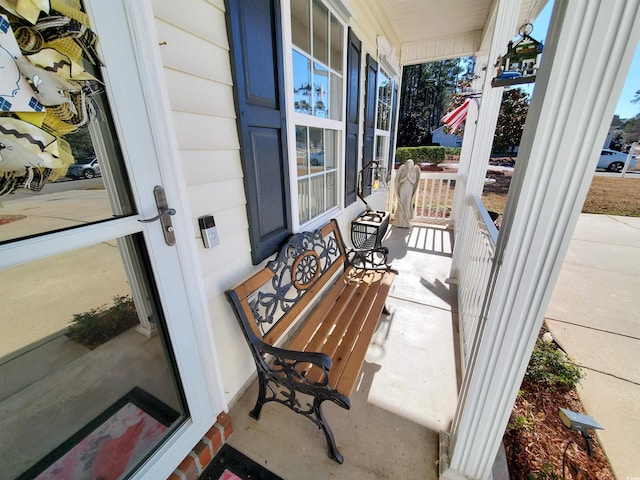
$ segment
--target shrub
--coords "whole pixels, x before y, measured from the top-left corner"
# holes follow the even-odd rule
[[[402,163],[409,159],[413,159],[415,163],[427,163],[437,165],[445,161],[446,153],[445,147],[437,146],[421,146],[417,147],[401,147],[396,150],[396,160]]]
[[[569,357],[562,351],[555,347],[553,343],[539,339],[536,343],[524,378],[546,390],[569,390],[575,388],[583,376],[581,368]]]
[[[114,304],[110,307],[103,306],[86,312],[74,315],[66,334],[70,339],[90,349],[93,349],[136,325],[139,321],[135,307],[131,298],[127,296],[117,296],[113,298]]]
[[[534,423],[525,416],[523,415],[512,415],[509,422],[507,426],[507,431],[518,430],[529,430],[533,428]]]
[[[460,155],[461,151],[461,147],[445,147],[444,146],[446,155]]]
[[[396,149],[395,158],[398,162],[403,163],[410,158],[412,158],[411,153],[411,148],[413,147],[401,147]]]

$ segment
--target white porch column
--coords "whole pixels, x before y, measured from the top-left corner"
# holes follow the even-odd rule
[[[556,0],[535,90],[521,143],[515,172],[498,242],[494,268],[488,289],[492,294],[487,303],[462,389],[450,436],[447,467],[441,478],[448,479],[488,479],[518,390],[592,177],[599,154],[640,35],[640,0]]]
[[[460,217],[464,196],[466,181],[468,177],[470,167],[477,127],[481,98],[474,98],[470,104],[465,122],[463,139],[458,168],[458,173],[462,179],[456,187],[456,193],[461,192],[455,195],[452,210],[452,217],[457,221]],[[475,77],[471,85],[473,92],[482,91],[486,74],[486,68],[489,62],[489,55],[485,52],[480,54],[476,54],[476,61],[474,73]],[[460,228],[456,221],[456,234]]]
[[[478,56],[476,67],[482,77],[482,95],[479,100],[479,110],[475,113],[476,105],[472,105],[469,111],[470,115],[466,121],[459,167],[460,180],[456,184],[456,193],[452,213],[456,223],[455,228],[457,248],[453,251],[452,276],[457,277],[458,267],[466,249],[468,227],[466,227],[471,218],[463,213],[471,209],[464,208],[472,203],[472,195],[478,195],[482,193],[502,98],[503,88],[491,88],[491,81],[495,74],[495,64],[499,56],[506,53],[507,43],[512,40],[517,30],[517,21],[520,8],[520,1],[512,1],[499,0],[494,3],[492,13],[493,21],[487,23],[494,26],[488,56]],[[487,68],[482,71],[483,65]]]

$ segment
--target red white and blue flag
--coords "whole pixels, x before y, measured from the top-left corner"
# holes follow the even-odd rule
[[[448,113],[442,117],[442,122],[450,128],[450,133],[454,135],[459,126],[465,121],[468,111],[470,99],[466,99],[460,106]]]

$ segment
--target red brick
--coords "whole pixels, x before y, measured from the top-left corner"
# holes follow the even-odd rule
[[[227,413],[223,412],[218,415],[217,419],[217,423],[223,427],[224,431],[224,439],[227,440],[233,431],[233,428],[231,418]]]
[[[215,424],[204,436],[209,439],[212,443],[214,454],[218,452],[222,446],[223,442],[220,430]]]
[[[186,478],[189,480],[195,480],[199,477],[198,470],[194,458],[188,455],[181,463],[178,468],[181,472],[185,474]]]
[[[173,472],[168,478],[167,480],[183,480],[177,473]]]
[[[198,457],[202,469],[205,469],[212,459],[213,458],[209,446],[205,442],[201,441],[194,447],[193,451]]]

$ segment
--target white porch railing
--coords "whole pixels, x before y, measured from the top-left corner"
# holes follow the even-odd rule
[[[452,211],[455,183],[458,178],[458,173],[421,172],[420,183],[415,198],[413,220],[418,221],[432,223],[452,223]],[[394,214],[396,209],[395,184],[396,170],[393,170],[389,185],[389,190],[387,210]]]
[[[455,182],[460,181],[459,188],[464,189],[464,180],[456,173],[443,173],[421,172],[420,182],[414,203],[414,221],[423,221],[429,223],[454,223],[465,226],[468,230],[465,235],[466,241],[456,243],[456,248],[460,248],[457,271],[453,273],[457,277],[458,291],[458,311],[461,334],[461,347],[465,366],[466,366],[482,313],[493,263],[498,234],[498,230],[479,196],[474,196],[461,209],[459,218],[452,217]],[[395,179],[396,171],[394,171],[390,180],[387,210],[394,213],[396,205],[395,190]]]
[[[463,210],[463,215],[466,216],[464,223],[469,228],[467,245],[460,245],[464,249],[460,254],[458,277],[459,320],[461,327],[461,338],[464,363],[466,367],[480,320],[486,298],[489,279],[492,268],[498,234],[498,230],[493,222],[479,196],[473,196],[471,202]]]

